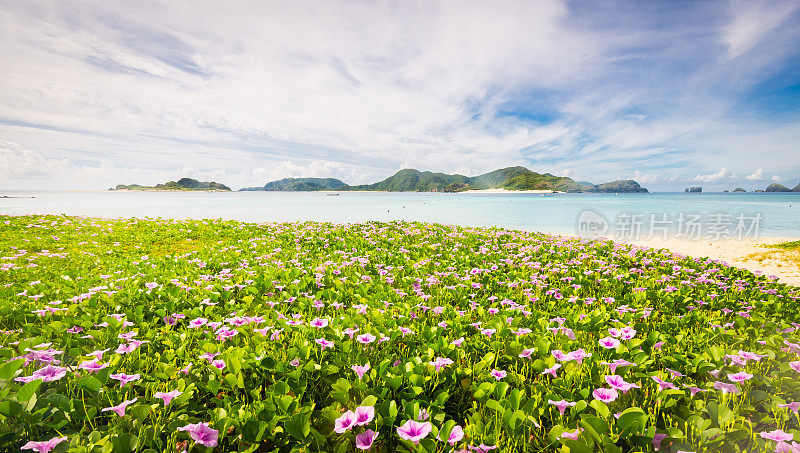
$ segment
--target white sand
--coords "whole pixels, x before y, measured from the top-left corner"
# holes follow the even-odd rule
[[[748,269],[754,272],[759,271],[768,276],[773,275],[778,277],[780,282],[800,286],[800,269],[797,265],[798,253],[764,246],[764,245],[797,240],[797,238],[762,238],[755,240],[746,239],[742,240],[720,240],[716,241],[702,240],[686,240],[670,238],[665,240],[659,238],[649,240],[627,241],[636,245],[658,248],[664,248],[679,254],[695,257],[709,257],[737,267]]]

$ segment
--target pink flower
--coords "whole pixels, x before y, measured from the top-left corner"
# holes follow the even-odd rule
[[[624,393],[633,388],[638,388],[640,387],[636,384],[626,382],[621,376],[615,375],[607,375],[605,378],[606,383],[611,387]]]
[[[535,348],[530,348],[528,349],[523,349],[523,350],[519,355],[520,358],[529,358],[531,355],[535,350]]]
[[[800,373],[800,361],[794,361],[789,363],[790,368],[795,371]]]
[[[299,358],[294,358],[290,363],[290,365],[294,367],[298,367],[300,364]]]
[[[315,318],[315,319],[311,321],[310,325],[319,329],[323,328],[327,326],[329,322],[327,319]]]
[[[594,398],[599,400],[605,403],[610,403],[617,399],[619,393],[614,389],[603,388],[599,388],[594,390],[593,394]]]
[[[606,337],[599,340],[599,345],[607,349],[613,349],[620,345],[620,341],[615,338],[611,337]]]
[[[462,427],[456,424],[452,429],[449,435],[447,442],[452,446],[453,446],[458,442],[464,438],[464,432]],[[441,439],[437,434],[437,439],[441,441]]]
[[[651,377],[654,381],[658,383],[659,387],[659,390],[662,391],[666,389],[676,389],[677,387],[673,384],[671,382],[665,381],[655,376],[651,376]]]
[[[373,335],[369,333],[366,333],[362,335],[358,335],[356,338],[357,341],[363,344],[368,344],[373,342],[378,338]]]
[[[350,368],[354,371],[355,371],[359,378],[361,380],[366,372],[370,369],[370,366],[368,362],[367,364],[363,365],[354,365]]]
[[[397,433],[401,438],[412,442],[418,444],[419,440],[426,437],[430,433],[432,426],[430,422],[419,422],[412,420],[407,420],[404,424],[397,428]]]
[[[45,367],[37,370],[33,373],[32,377],[35,379],[42,379],[43,382],[50,382],[54,381],[59,380],[65,376],[67,371],[67,368],[51,365],[53,364],[49,364]]]
[[[173,390],[169,392],[158,392],[154,394],[154,397],[162,399],[164,406],[168,406],[171,400],[181,395],[184,393],[178,390]]]
[[[496,379],[498,381],[506,377],[507,373],[506,371],[502,370],[493,369],[490,373],[490,375]]]
[[[600,362],[604,365],[608,366],[613,374],[614,373],[615,373],[617,368],[621,366],[636,366],[636,364],[623,359],[616,359],[612,362]]]
[[[112,374],[108,377],[120,381],[120,387],[125,387],[125,385],[131,382],[136,381],[140,379],[140,374],[128,375],[124,373],[120,373],[116,374]]]
[[[747,373],[743,371],[736,373],[732,374],[728,374],[728,379],[735,383],[738,383],[743,382],[752,378],[754,374],[751,374]]]
[[[437,357],[435,361],[429,363],[430,366],[434,366],[437,372],[441,370],[444,367],[450,365],[454,363],[451,359],[447,358]]]
[[[760,435],[762,438],[779,442],[785,442],[793,440],[793,435],[785,432],[779,429],[769,432],[765,431],[761,432]]]
[[[724,394],[730,393],[733,394],[738,394],[739,390],[735,384],[730,384],[719,381],[714,382],[714,388],[720,390]]]
[[[556,371],[563,366],[560,364],[555,364],[553,367],[546,369],[540,373],[541,375],[548,374],[552,375],[553,378],[557,377]]]
[[[94,359],[96,360],[82,362],[78,366],[79,369],[83,369],[92,372],[97,372],[109,366],[108,364],[100,364],[98,359]]]
[[[659,433],[655,433],[654,436],[652,443],[655,451],[659,451],[661,446],[662,441],[666,438],[669,437],[667,434]]]
[[[356,447],[361,450],[369,450],[371,447],[374,441],[378,436],[379,434],[370,429],[369,429],[356,436]]]
[[[179,431],[187,431],[194,442],[207,447],[213,447],[217,446],[219,432],[213,429],[206,423],[197,423],[195,424],[189,424],[183,427],[176,428]]]
[[[341,434],[347,431],[353,427],[356,421],[356,414],[352,411],[347,411],[335,420],[334,432]]]
[[[211,363],[211,365],[220,370],[222,370],[226,367],[226,363],[222,360],[213,360]]]
[[[360,406],[356,408],[355,413],[356,418],[354,422],[354,426],[360,426],[365,425],[371,422],[374,418],[374,406]]]
[[[799,409],[800,409],[800,402],[790,402],[792,403],[783,404],[779,404],[778,407],[785,408],[787,408],[791,410],[797,414]]]
[[[577,441],[579,436],[582,431],[582,428],[578,428],[574,431],[565,431],[560,435],[562,436],[559,437],[566,438]]]
[[[101,409],[101,412],[111,411],[115,412],[118,416],[123,417],[125,416],[125,411],[127,406],[137,401],[137,398],[133,398],[135,399],[125,401],[116,406],[113,406]]]
[[[800,452],[800,443],[794,442],[790,444],[785,442],[778,442],[775,449],[775,453],[796,453]]]
[[[556,406],[562,416],[565,414],[565,411],[567,407],[572,407],[576,405],[578,403],[573,402],[569,402],[563,399],[559,401],[548,400],[548,403]]]
[[[55,437],[47,441],[37,441],[39,442],[31,441],[27,442],[24,446],[21,447],[22,450],[33,450],[39,453],[48,453],[59,444],[67,440],[67,437]]]
[[[326,340],[325,338],[319,338],[315,340],[316,343],[320,345],[323,351],[327,348],[331,348],[335,345],[333,341]]]

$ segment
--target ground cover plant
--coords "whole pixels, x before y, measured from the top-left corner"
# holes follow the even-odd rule
[[[0,451],[136,451],[476,451],[796,451],[800,437],[800,339],[796,330],[798,289],[711,260],[677,257],[665,251],[522,232],[413,223],[323,224],[250,224],[217,220],[110,220],[57,216],[0,216]]]

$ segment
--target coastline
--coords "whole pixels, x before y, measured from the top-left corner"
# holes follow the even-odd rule
[[[708,257],[721,262],[768,276],[775,275],[779,282],[793,285],[800,286],[800,270],[797,252],[786,251],[766,246],[773,244],[797,240],[797,238],[779,237],[764,237],[753,240],[720,240],[712,242],[708,240],[684,240],[676,238],[627,241],[608,238],[617,242],[626,243],[638,246],[661,249],[666,249],[674,253],[697,258]]]
[[[548,190],[510,190],[502,188],[493,188],[491,189],[469,189],[465,191],[456,193],[471,194],[535,194],[566,193],[562,191]]]

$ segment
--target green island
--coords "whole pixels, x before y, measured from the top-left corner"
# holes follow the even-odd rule
[[[325,223],[243,223],[223,220],[105,219],[61,216],[0,216],[0,451],[18,451],[25,442],[72,452],[317,452],[539,452],[646,451],[771,452],[799,433],[800,383],[798,289],[707,258],[684,257],[661,250],[527,232],[402,222],[337,225]]]
[[[471,177],[455,174],[448,174],[410,169],[403,169],[383,181],[371,184],[351,186],[335,178],[288,178],[269,182],[262,187],[248,187],[240,190],[245,191],[371,191],[442,192],[461,192],[469,190],[503,189],[520,191],[525,190],[538,190],[576,193],[583,192],[619,193],[640,192],[647,192],[646,188],[641,187],[635,180],[621,180],[594,185],[588,182],[577,182],[567,177],[559,177],[548,173],[540,174],[520,166],[515,166],[496,170],[482,175]]]
[[[154,186],[145,186],[136,184],[126,185],[121,184],[109,190],[112,191],[232,191],[229,187],[220,183],[214,182],[203,182],[190,178],[182,178],[177,181],[169,181],[163,184],[158,184]]]

